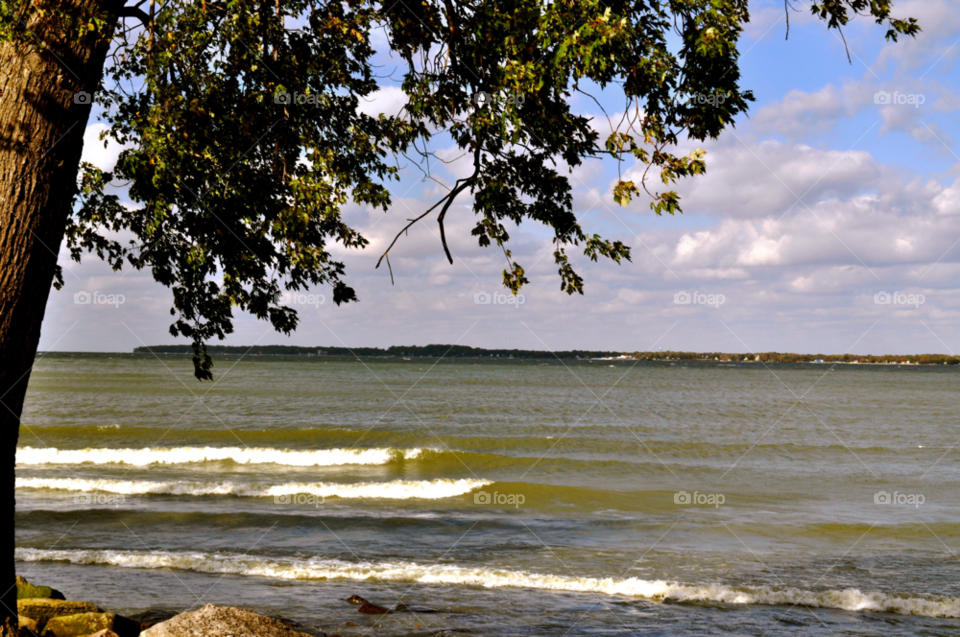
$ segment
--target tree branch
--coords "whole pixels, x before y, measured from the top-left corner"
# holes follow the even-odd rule
[[[470,177],[458,180],[448,194],[442,198],[430,208],[418,217],[409,220],[409,223],[400,230],[385,251],[378,260],[375,269],[379,268],[381,262],[386,258],[389,266],[388,253],[404,233],[416,223],[428,215],[440,205],[444,204],[438,217],[438,222],[440,229],[442,246],[449,262],[453,264],[452,256],[447,244],[445,233],[444,222],[445,215],[455,199],[463,190],[472,185],[479,173],[481,147],[477,144],[474,154],[474,172]],[[393,278],[391,267],[391,279]]]
[[[128,17],[137,18],[145,25],[151,24],[150,16],[138,6],[125,6],[118,9],[117,16],[121,18]]]
[[[438,222],[440,230],[442,246],[450,264],[454,264],[446,239],[444,225],[444,219],[448,209],[455,199],[473,180],[476,176],[477,170],[469,179],[463,181],[463,183],[455,187],[449,194],[445,196],[446,202],[441,211],[438,217]]]
[[[449,262],[452,266],[453,260],[446,241],[444,225],[444,218],[449,207],[453,202],[456,197],[461,192],[469,185],[471,185],[479,174],[481,145],[475,140],[474,161],[475,172],[460,185],[455,187],[448,195],[448,199],[437,219],[440,229],[442,245]]]

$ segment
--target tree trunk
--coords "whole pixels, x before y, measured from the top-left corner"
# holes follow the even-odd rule
[[[67,217],[75,191],[85,129],[91,110],[90,100],[83,95],[93,95],[99,82],[108,47],[108,39],[92,30],[78,38],[83,21],[68,28],[55,22],[57,13],[86,17],[106,6],[105,0],[55,0],[41,3],[50,17],[38,20],[35,10],[24,16],[28,33],[20,40],[0,44],[0,517],[0,635],[18,635],[14,555],[15,459],[20,418]]]

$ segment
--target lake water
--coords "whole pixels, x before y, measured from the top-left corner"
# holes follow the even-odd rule
[[[348,636],[428,635],[445,630],[480,635],[955,635],[960,633],[960,433],[959,370],[951,367],[707,364],[564,361],[224,357],[216,361],[215,383],[198,383],[186,357],[47,355],[33,371],[20,437],[16,518],[19,574],[127,615],[150,609],[186,610],[208,603],[240,605],[294,619],[303,630]],[[390,608],[399,601],[446,612],[365,616],[343,600],[354,593]]]

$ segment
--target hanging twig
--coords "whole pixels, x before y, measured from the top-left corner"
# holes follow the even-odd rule
[[[785,7],[786,25],[786,35],[785,40],[789,39],[790,26],[789,7],[789,0],[784,0]]]
[[[451,191],[417,218],[409,219],[409,223],[400,230],[378,260],[375,269],[379,268],[380,264],[387,256],[389,252],[403,234],[407,232],[409,228],[432,212],[439,206],[444,204],[438,217],[438,222],[440,229],[442,246],[450,264],[454,262],[446,240],[444,222],[445,216],[449,208],[458,195],[468,187],[473,185],[479,173],[481,147],[477,142],[474,153],[474,172],[470,177],[457,180]]]

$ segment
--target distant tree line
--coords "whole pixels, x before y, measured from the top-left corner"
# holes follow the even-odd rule
[[[494,357],[525,359],[545,359],[606,358],[622,356],[622,352],[571,350],[554,352],[531,350],[507,349],[487,349],[456,345],[437,345],[420,346],[393,346],[385,349],[365,347],[352,348],[340,347],[309,347],[274,345],[248,347],[213,345],[208,346],[208,350],[211,355],[245,355],[304,356],[324,356],[394,357],[469,358]],[[164,345],[134,348],[134,353],[158,353],[193,354],[192,345]]]
[[[663,361],[746,362],[779,363],[827,363],[960,365],[960,357],[935,354],[905,355],[833,355],[766,352],[757,354],[680,352],[670,351],[624,353],[607,351],[574,350],[554,352],[535,350],[473,348],[469,346],[436,344],[423,346],[394,346],[387,348],[308,347],[279,345],[254,346],[250,347],[213,345],[208,347],[211,355],[308,356],[410,357],[455,358],[575,359],[619,358],[624,357],[634,360]],[[192,345],[162,345],[135,348],[133,353],[193,354]]]

